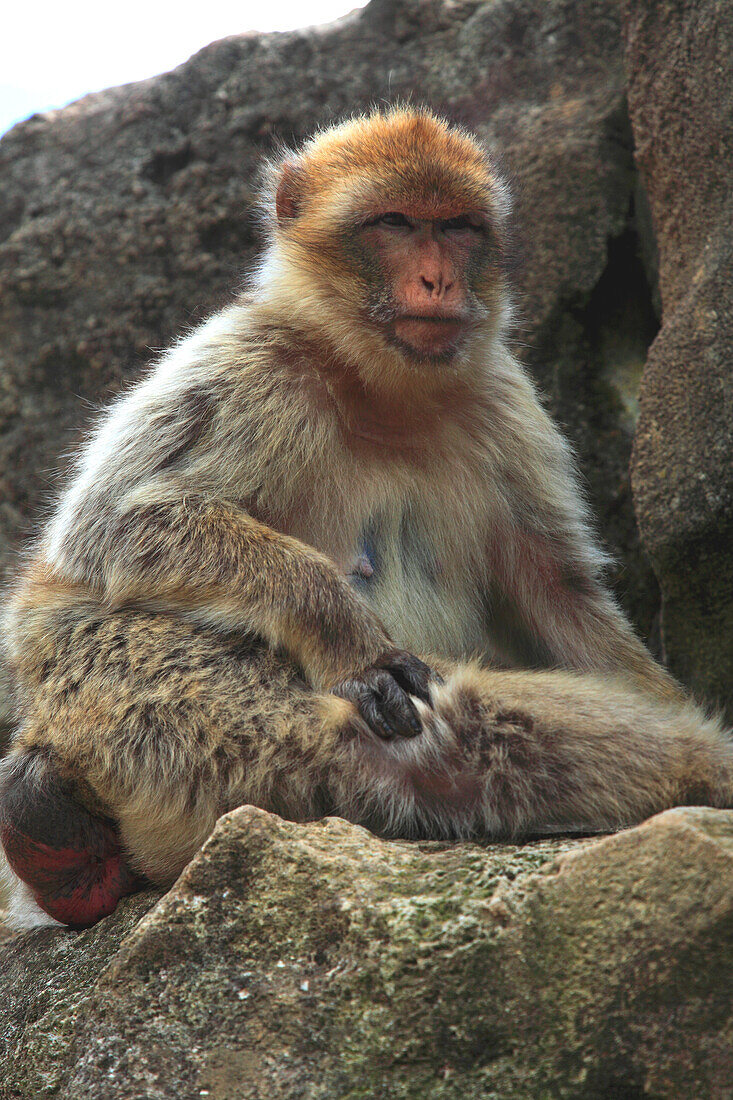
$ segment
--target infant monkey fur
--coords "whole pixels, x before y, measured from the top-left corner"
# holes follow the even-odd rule
[[[617,829],[677,803],[733,806],[733,749],[716,721],[707,719],[641,645],[602,579],[604,560],[590,529],[567,444],[544,411],[531,382],[507,347],[508,290],[504,259],[509,196],[488,155],[475,139],[425,110],[401,107],[354,118],[319,134],[269,168],[266,192],[267,250],[247,293],[182,341],[103,416],[8,602],[4,639],[16,682],[18,732],[0,771],[0,828],[15,923],[92,924],[145,879],[171,884],[225,811],[247,802],[299,821],[335,813],[390,837],[515,837],[544,831]]]

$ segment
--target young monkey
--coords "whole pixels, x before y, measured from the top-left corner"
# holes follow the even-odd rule
[[[553,830],[614,829],[681,802],[733,806],[733,749],[717,723],[704,717],[640,644],[601,578],[604,559],[590,532],[568,449],[504,341],[509,308],[503,261],[508,194],[486,153],[473,138],[422,109],[377,111],[322,132],[270,169],[266,201],[270,243],[250,291],[179,344],[103,417],[8,604],[4,635],[17,686],[18,730],[0,774],[0,831],[14,891],[15,923],[54,919],[81,928],[106,915],[142,878],[170,884],[224,812],[246,801],[297,820],[336,813],[391,837],[514,837]]]

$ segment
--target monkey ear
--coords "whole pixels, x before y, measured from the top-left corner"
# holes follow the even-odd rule
[[[297,217],[300,209],[302,197],[303,175],[301,168],[295,161],[286,160],[281,167],[275,202],[277,219],[280,223]]]

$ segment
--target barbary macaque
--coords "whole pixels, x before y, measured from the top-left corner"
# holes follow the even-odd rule
[[[507,345],[509,312],[505,254],[509,195],[486,151],[468,134],[422,109],[395,107],[328,128],[271,166],[266,189],[268,248],[247,292],[177,345],[102,417],[8,602],[3,631],[17,690],[17,733],[0,773],[0,833],[14,890],[13,921],[89,926],[143,881],[171,884],[225,811],[247,802],[298,821],[336,813],[387,836],[513,838],[552,831],[617,829],[679,802],[733,806],[733,748],[717,721],[706,718],[641,645],[603,580],[604,557],[590,529],[569,449]]]

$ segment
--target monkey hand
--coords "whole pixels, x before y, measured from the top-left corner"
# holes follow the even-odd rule
[[[430,705],[429,684],[441,679],[429,666],[407,651],[394,649],[388,652],[371,666],[337,685],[332,690],[334,694],[353,703],[371,730],[382,739],[391,740],[397,737],[415,737],[422,731],[420,718],[411,695]]]

